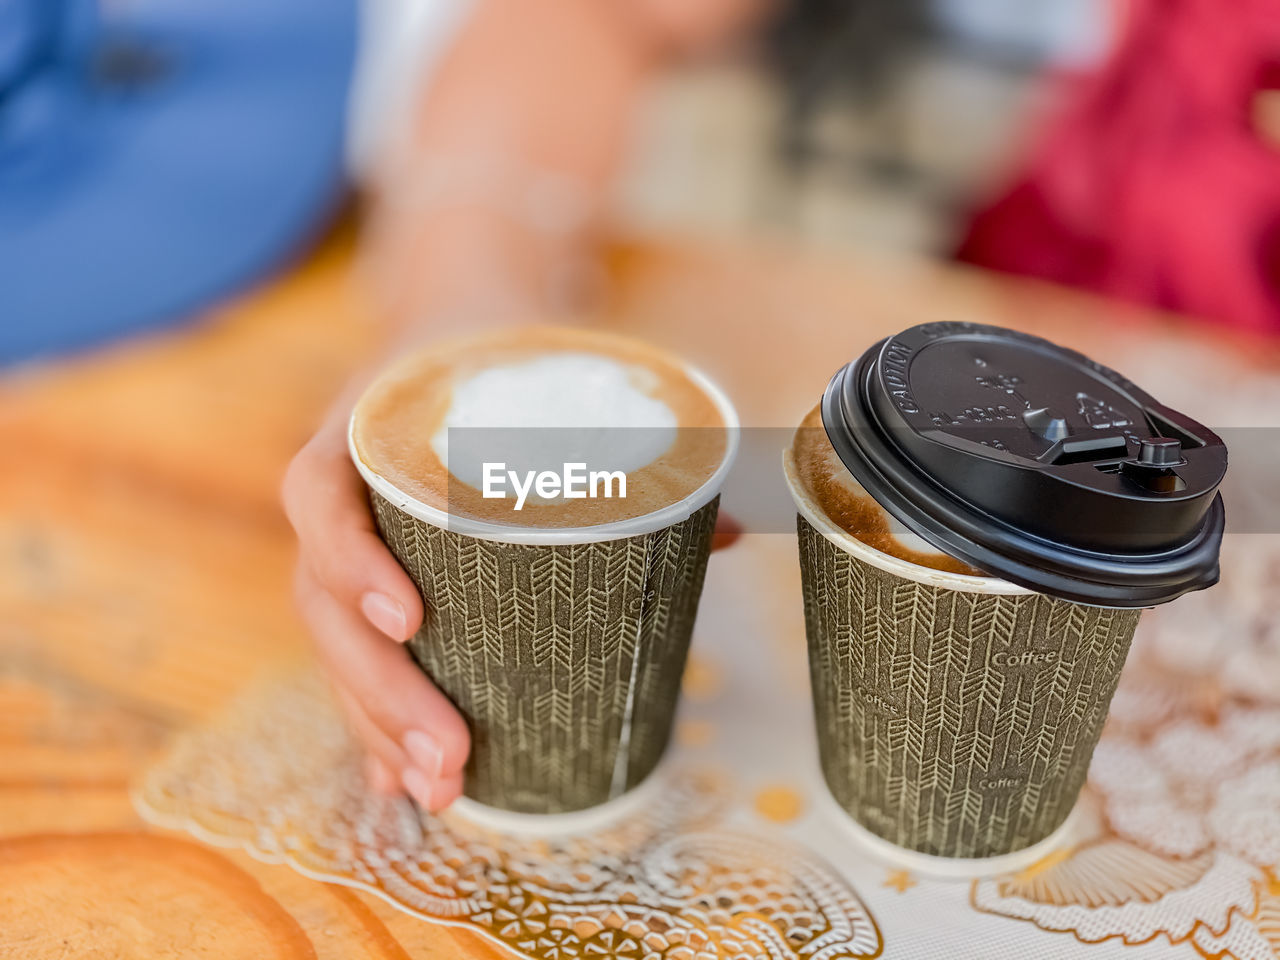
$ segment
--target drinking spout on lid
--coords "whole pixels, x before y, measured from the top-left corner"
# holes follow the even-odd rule
[[[1053,442],[1061,441],[1068,436],[1070,432],[1065,418],[1057,414],[1047,407],[1026,410],[1022,415],[1023,421],[1030,430],[1046,440]]]

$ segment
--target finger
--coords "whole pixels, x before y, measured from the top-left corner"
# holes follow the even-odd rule
[[[392,782],[393,788],[398,790],[401,770],[407,765],[406,754],[400,746],[372,721],[357,699],[339,682],[334,682],[332,686],[353,731],[368,753],[370,779],[381,776],[384,770]]]
[[[406,756],[380,729],[373,725],[356,699],[338,683],[334,687],[358,734],[370,751],[367,760],[367,775],[370,785],[375,792],[386,795],[408,792],[425,808],[434,812],[444,808],[461,794],[462,776],[456,773],[432,777],[417,767],[406,764]]]
[[[742,529],[735,519],[728,514],[720,513],[717,517],[716,526],[713,535],[711,547],[712,551],[726,548],[736,542],[741,535]]]
[[[351,695],[372,725],[406,753],[406,765],[416,767],[432,779],[462,771],[471,744],[466,723],[448,698],[439,691],[410,657],[405,648],[388,640],[357,614],[334,600],[304,567],[298,575],[299,606],[331,675],[339,679],[341,688]]]
[[[298,536],[303,560],[330,594],[352,610],[356,610],[379,631],[397,641],[405,641],[422,625],[423,605],[416,587],[377,535],[363,483],[348,457],[344,443],[332,437],[337,427],[327,427],[297,455],[287,471],[281,491],[286,513]]]
[[[411,768],[405,772],[403,780],[405,788],[417,803],[431,812],[437,812],[444,809],[462,794],[462,777],[458,774],[446,776],[433,780],[423,777],[418,770]]]

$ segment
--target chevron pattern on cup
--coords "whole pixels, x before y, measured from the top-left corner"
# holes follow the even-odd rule
[[[919,852],[950,857],[985,857],[1014,852],[1044,839],[1067,818],[1083,783],[1141,611],[1090,607],[1042,595],[1004,596],[957,591],[904,579],[847,554],[798,517],[799,546],[812,685],[822,770],[836,801],[865,828],[888,841]]]
[[[656,767],[668,742],[718,508],[718,498],[681,522],[650,534],[606,542],[563,545],[515,545],[482,540],[420,522],[376,494],[370,494],[380,534],[421,591],[427,611],[423,627],[408,643],[415,660],[467,717],[472,733],[472,753],[464,774],[466,796],[488,805],[527,814],[571,812],[602,804],[641,782]]]

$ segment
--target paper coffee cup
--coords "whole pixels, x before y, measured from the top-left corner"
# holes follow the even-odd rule
[[[817,732],[823,775],[837,804],[872,835],[916,853],[963,859],[1004,857],[1042,842],[1066,821],[1083,783],[1142,609],[1216,582],[1224,514],[1217,490],[1226,468],[1226,449],[1212,431],[1159,403],[1113,371],[1039,338],[982,325],[937,323],[915,327],[879,343],[835,374],[821,401],[821,431],[835,473],[876,517],[889,517],[954,565],[990,575],[947,572],[885,552],[835,522],[802,474],[795,438],[784,457],[784,472],[798,512],[799,550]]]
[[[839,529],[802,488],[788,454],[784,469],[797,510],[803,597],[820,762],[825,781],[838,805],[873,835],[909,850],[941,857],[986,858],[1012,853],[1043,841],[1066,820],[1083,785],[1141,611],[1097,608],[1049,597],[999,579],[941,572],[882,553]]]
[[[526,814],[565,814],[611,804],[638,785],[657,767],[669,740],[717,514],[719,492],[737,451],[737,414],[723,393],[696,370],[685,370],[721,413],[726,433],[725,458],[713,475],[689,496],[640,517],[578,528],[518,527],[457,517],[414,498],[371,469],[362,459],[349,432],[350,455],[368,487],[379,534],[421,592],[427,613],[422,627],[408,643],[415,660],[467,718],[473,740],[464,774],[464,797],[495,810]]]

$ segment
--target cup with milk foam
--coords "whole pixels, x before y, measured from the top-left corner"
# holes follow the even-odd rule
[[[608,816],[635,802],[667,747],[716,517],[719,491],[736,452],[738,425],[733,407],[714,384],[676,357],[636,340],[578,329],[535,327],[435,345],[395,364],[376,379],[356,405],[350,428],[350,454],[367,485],[379,533],[422,593],[427,616],[408,646],[415,659],[467,718],[473,738],[459,810],[476,818],[528,830],[581,825],[584,813]]]
[[[1000,328],[966,323],[932,323],[908,329],[875,345],[837,372],[784,455],[784,472],[796,506],[805,614],[821,767],[832,796],[866,844],[934,873],[1008,870],[1041,857],[1057,841],[1080,792],[1141,610],[1216,583],[1225,512],[1218,489],[1226,470],[1226,448],[1211,430],[1160,403],[1117,373],[1048,341]]]

